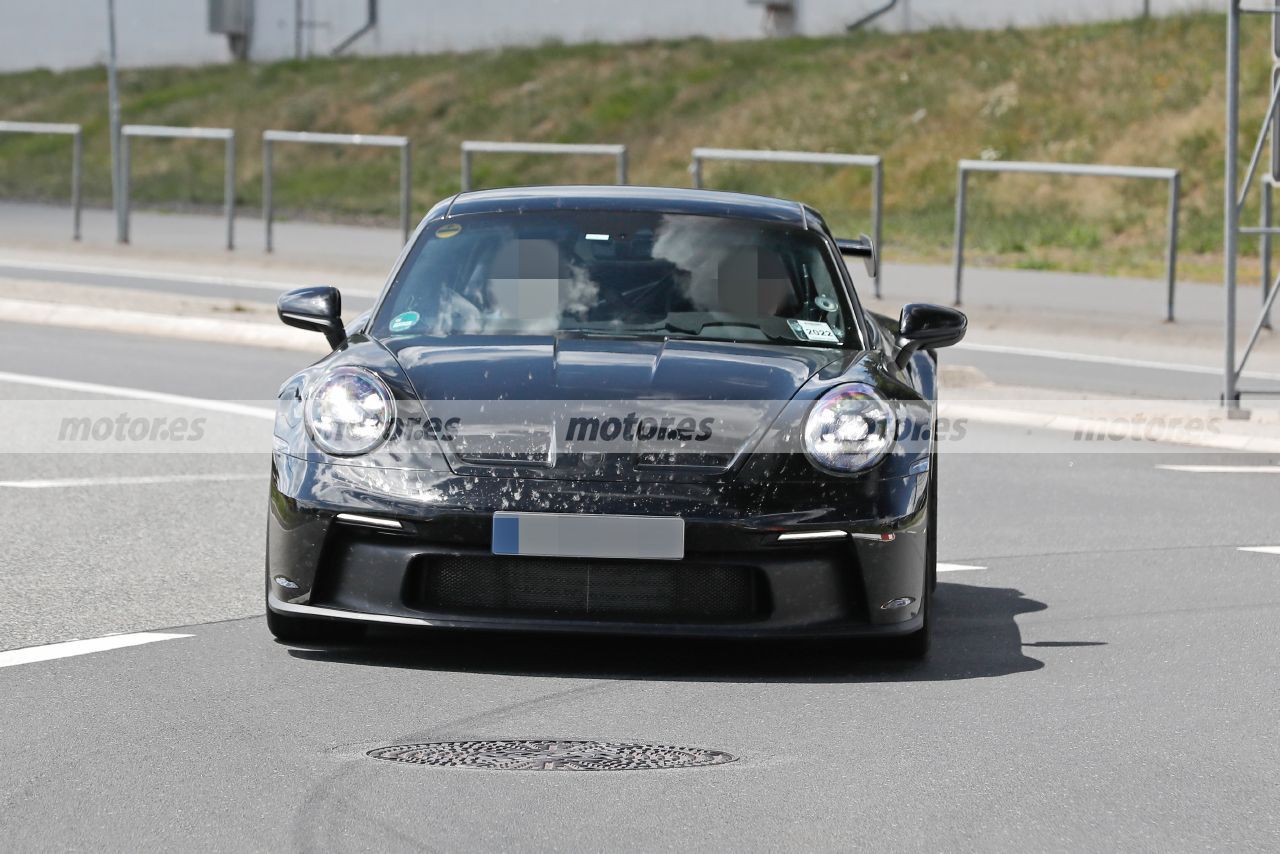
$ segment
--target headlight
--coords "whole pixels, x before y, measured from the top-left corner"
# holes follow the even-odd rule
[[[382,380],[372,373],[356,368],[336,368],[313,385],[307,396],[304,412],[307,429],[315,443],[325,452],[340,456],[354,456],[370,452],[386,438],[395,415],[394,399]]]
[[[862,383],[851,383],[836,387],[823,396],[810,410],[804,425],[805,452],[818,468],[838,473],[850,473],[863,470],[875,464],[888,452],[897,434],[897,420],[892,406],[871,387]]]

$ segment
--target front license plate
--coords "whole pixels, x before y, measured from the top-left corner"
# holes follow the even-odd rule
[[[676,517],[666,517],[528,513],[499,511],[493,516],[492,550],[493,554],[572,557],[677,560],[684,558],[684,519]]]

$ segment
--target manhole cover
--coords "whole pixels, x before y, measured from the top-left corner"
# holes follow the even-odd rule
[[[376,759],[437,767],[461,767],[523,771],[616,771],[698,767],[720,765],[735,761],[736,757],[720,751],[677,746],[589,741],[505,740],[448,742],[390,746],[369,751],[367,755]]]

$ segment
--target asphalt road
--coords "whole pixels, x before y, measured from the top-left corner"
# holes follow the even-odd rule
[[[0,651],[0,835],[5,850],[149,850],[766,849],[1275,850],[1280,844],[1280,639],[1280,554],[1240,549],[1280,546],[1280,473],[1170,471],[1161,465],[1277,466],[1280,458],[1175,451],[1093,454],[1064,435],[973,425],[975,451],[942,458],[941,557],[957,567],[941,576],[935,651],[925,665],[888,663],[867,646],[556,640],[450,634],[387,634],[362,647],[314,649],[275,644],[260,618],[267,445],[260,454],[0,455],[0,514],[6,530],[0,567],[0,650],[147,630],[187,636],[10,666]],[[267,396],[306,356],[154,339],[0,326],[0,371],[239,401]],[[591,739],[685,745],[728,751],[738,761],[701,770],[530,773],[418,767],[373,760],[365,752],[386,745],[497,738]],[[89,398],[86,393],[0,382],[3,399]],[[71,477],[96,484],[56,486]]]
[[[115,386],[134,387],[165,393],[226,400],[273,400],[283,380],[319,358],[300,352],[254,347],[226,346],[195,341],[0,322],[0,370]]]
[[[0,277],[62,284],[89,285],[114,289],[140,290],[171,295],[196,296],[273,304],[282,292],[302,285],[279,281],[216,275],[186,275],[179,273],[160,273],[144,270],[117,270],[113,268],[72,263],[46,264],[0,259]],[[343,287],[344,306],[357,314],[371,307],[382,283],[374,281],[365,287]]]
[[[1197,364],[1179,363],[1152,364],[1147,360],[1094,358],[1088,353],[1072,353],[1034,348],[987,349],[981,344],[963,342],[957,349],[939,355],[943,364],[957,364],[975,368],[995,384],[1152,399],[1220,401],[1223,388],[1223,370]],[[1248,395],[1248,406],[1269,405],[1275,395],[1280,395],[1280,373],[1247,372],[1241,386],[1254,391],[1267,391],[1267,396]]]

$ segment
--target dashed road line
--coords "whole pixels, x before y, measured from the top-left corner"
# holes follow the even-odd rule
[[[15,489],[44,489],[165,484],[197,482],[245,481],[254,480],[266,482],[266,473],[231,473],[221,474],[206,474],[137,476],[104,477],[94,478],[40,479],[0,481],[0,488]]]
[[[1256,547],[1239,547],[1238,550],[1244,552],[1248,552],[1280,556],[1280,546],[1258,546]]]
[[[197,398],[139,389],[0,371],[0,383],[7,383],[33,386],[135,400],[146,400],[167,403],[194,408],[265,419],[274,419],[275,412],[268,408],[251,406],[231,401]]]
[[[0,668],[52,660],[112,650],[162,641],[192,637],[188,634],[156,633],[138,633],[114,635],[87,640],[78,640],[17,649],[0,652]]]
[[[1226,473],[1280,474],[1280,465],[1172,465],[1163,464],[1155,466],[1157,469],[1177,472],[1200,473]]]
[[[985,566],[961,564],[939,562],[937,565],[938,572],[948,572],[969,571],[984,570],[989,568]]]

